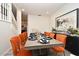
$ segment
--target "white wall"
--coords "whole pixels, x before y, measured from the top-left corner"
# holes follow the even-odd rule
[[[8,13],[9,17],[8,17],[8,20],[10,20],[10,22],[8,22],[4,20],[1,20],[1,17],[0,17],[0,55],[4,55],[6,52],[8,52],[9,48],[11,48],[11,43],[10,42],[11,37],[13,37],[14,35],[17,35],[17,30],[13,23],[12,23],[12,14],[11,13],[12,11],[11,11],[11,5],[10,5],[10,9],[8,11],[10,12]],[[2,16],[0,15],[0,16]]]
[[[77,8],[79,8],[79,3],[69,3],[71,4],[66,4],[63,6],[58,10],[57,11],[56,13],[52,14],[51,19],[51,25],[50,26],[55,28],[55,18],[59,16],[68,12]]]
[[[13,27],[11,23],[6,22],[2,21],[0,21],[0,55],[6,52],[10,47],[10,39],[13,35],[14,36],[15,33],[13,32],[11,27]]]
[[[50,19],[52,19],[48,16],[42,16],[32,15],[28,15],[28,31],[29,33],[33,31],[32,30],[40,31],[41,32],[50,31]]]

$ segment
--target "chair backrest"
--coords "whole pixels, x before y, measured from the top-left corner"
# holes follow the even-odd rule
[[[49,37],[54,38],[55,34],[51,32],[44,32],[45,35]]]
[[[60,41],[60,42],[64,43],[65,46],[66,44],[66,40],[67,36],[62,34],[56,34],[56,40]]]
[[[27,32],[22,32],[24,33],[19,34],[19,36],[21,39],[22,46],[23,45],[25,45],[27,38],[28,35]]]
[[[50,33],[49,32],[45,32],[43,33],[47,36],[50,36]]]
[[[17,53],[20,49],[20,42],[21,44],[19,36],[15,36],[13,37],[12,37],[10,41],[11,43],[13,54],[14,55],[16,56]]]
[[[55,34],[51,32],[49,33],[49,37],[54,38],[55,36]]]

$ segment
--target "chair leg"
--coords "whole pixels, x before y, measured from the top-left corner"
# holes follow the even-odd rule
[[[55,55],[57,56],[58,55],[55,51]]]
[[[56,56],[58,56],[58,53],[56,53]]]
[[[65,55],[65,50],[64,52],[64,57]]]
[[[64,55],[65,57],[65,52]]]

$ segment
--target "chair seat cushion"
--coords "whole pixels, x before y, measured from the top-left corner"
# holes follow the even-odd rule
[[[59,46],[54,47],[52,49],[56,52],[64,52],[64,48]]]
[[[28,50],[25,50],[21,49],[17,54],[17,56],[32,56],[32,52]]]

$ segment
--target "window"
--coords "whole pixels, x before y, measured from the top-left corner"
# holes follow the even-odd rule
[[[10,11],[10,4],[6,3],[0,3],[0,20],[7,21],[9,21],[9,17],[11,12]]]

